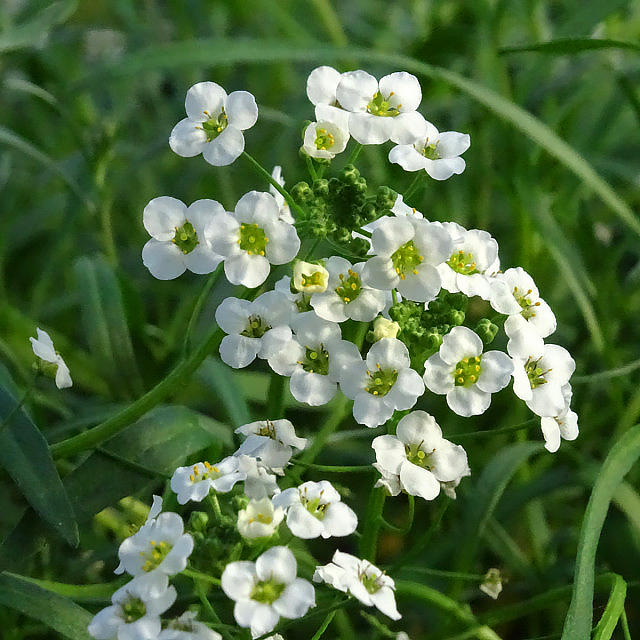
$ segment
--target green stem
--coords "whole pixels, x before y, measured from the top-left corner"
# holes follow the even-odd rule
[[[328,0],[312,0],[312,3],[318,14],[332,42],[339,47],[344,47],[348,45],[348,40],[339,18],[337,14]]]
[[[480,640],[500,640],[500,637],[489,627],[485,625],[480,625],[467,606],[459,603],[436,590],[424,585],[416,583],[404,581],[396,581],[396,593],[400,595],[412,597],[427,603],[449,614],[457,620],[470,626],[473,635]]]
[[[209,493],[207,497],[207,501],[211,508],[216,518],[220,522],[224,522],[225,518],[222,512],[217,496],[213,493]]]
[[[359,143],[357,143],[346,165],[350,164],[354,164],[358,157],[363,147],[363,145]]]
[[[279,375],[273,374],[270,379],[266,409],[266,414],[270,420],[276,420],[282,418],[283,416],[284,394],[287,378]]]
[[[412,566],[404,569],[403,571],[407,572],[416,573],[454,579],[467,580],[475,582],[483,582],[485,577],[484,575],[449,571],[433,569],[420,566]]]
[[[392,298],[392,302],[394,305],[398,303],[398,295],[395,289],[392,289],[391,292]]]
[[[306,254],[303,260],[308,261],[311,257],[319,243],[321,239],[322,238],[318,237],[312,243],[310,248]]]
[[[186,576],[191,578],[195,581],[199,580],[202,581],[208,582],[217,586],[221,586],[221,582],[220,579],[214,577],[194,569],[190,568],[184,568],[181,573]]]
[[[313,181],[317,180],[319,176],[316,172],[313,162],[313,161],[309,156],[305,155],[305,160],[307,167],[310,176]]]
[[[376,488],[374,484],[369,495],[368,505],[363,528],[362,538],[360,542],[360,554],[361,558],[366,559],[375,564],[378,538],[380,527],[382,523],[382,514],[386,497],[386,491],[382,488]]]
[[[316,633],[312,636],[311,640],[318,640],[324,633],[336,614],[336,610],[333,610],[328,614]]]
[[[409,198],[413,196],[416,191],[418,190],[427,174],[423,171],[419,171],[410,185],[405,191],[403,195],[403,201],[406,203]]]
[[[211,274],[207,280],[196,301],[186,329],[182,352],[184,357],[190,349],[193,332],[196,324],[199,318],[204,304],[212,288],[219,278],[223,271],[223,263],[220,263],[216,269]]]
[[[299,219],[303,220],[307,218],[306,212],[298,205],[289,193],[273,178],[269,172],[260,165],[258,161],[254,159],[251,155],[244,151],[243,156],[250,161],[250,162],[258,172],[261,175],[281,194],[289,205],[291,209],[295,210],[299,215]]]
[[[197,594],[202,604],[209,615],[216,625],[219,625],[219,629],[221,634],[225,640],[233,640],[233,636],[224,629],[222,622],[206,596],[206,593],[201,582],[194,580],[194,586]]]
[[[535,417],[521,423],[513,426],[496,429],[490,429],[481,431],[467,432],[451,436],[455,439],[462,438],[468,438],[488,436],[493,436],[499,434],[513,432],[531,428],[535,423],[539,422],[539,418]]]
[[[629,628],[625,609],[623,607],[621,612],[620,619],[621,626],[623,631],[624,639],[627,640],[631,640],[630,632]]]
[[[370,472],[374,472],[375,468],[371,465],[346,465],[342,466],[324,465],[312,463],[307,464],[296,460],[290,461],[295,465],[299,465],[307,468],[324,472],[335,473],[347,473]]]

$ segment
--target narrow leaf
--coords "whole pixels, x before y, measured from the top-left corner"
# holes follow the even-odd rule
[[[640,46],[636,43],[606,39],[584,38],[563,38],[555,40],[539,43],[535,43],[518,46],[503,47],[499,49],[499,54],[505,54],[525,52],[534,52],[558,54],[570,54],[602,49],[630,49],[636,51],[640,51]]]
[[[198,376],[216,395],[225,408],[230,422],[238,426],[251,422],[251,416],[243,388],[238,382],[235,371],[217,359],[207,358],[203,363],[198,372]]]
[[[583,521],[578,546],[573,595],[565,622],[561,640],[576,640],[590,637],[593,617],[593,603],[595,560],[600,535],[610,503],[617,488],[640,455],[640,425],[636,425],[624,434],[613,446],[604,462],[596,479]]]
[[[624,609],[624,605],[626,597],[627,584],[623,578],[616,574],[612,574],[612,585],[610,595],[606,606],[602,616],[594,631],[593,640],[609,640],[611,637],[621,615]]]
[[[45,624],[65,637],[74,640],[91,640],[87,627],[93,616],[87,611],[69,599],[30,582],[15,574],[4,572],[0,574],[0,604],[16,610]]]
[[[79,540],[77,524],[70,502],[54,464],[45,439],[35,425],[21,408],[16,410],[18,403],[6,390],[0,387],[0,416],[4,417],[12,414],[0,434],[0,463],[7,471],[29,503],[45,521],[51,525],[70,545],[77,546]]]

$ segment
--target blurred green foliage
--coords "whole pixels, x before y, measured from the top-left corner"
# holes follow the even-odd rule
[[[424,91],[420,111],[441,130],[454,129],[472,135],[465,173],[444,183],[432,182],[409,203],[430,218],[486,229],[499,241],[502,267],[524,266],[558,316],[554,341],[568,348],[577,362],[573,406],[580,416],[581,436],[554,455],[527,450],[507,477],[501,474],[515,440],[541,440],[536,420],[526,430],[489,435],[483,432],[524,423],[531,416],[507,391],[495,397],[488,413],[470,420],[450,419],[441,398],[424,397],[421,406],[439,418],[446,436],[467,447],[473,476],[463,482],[436,535],[414,550],[440,507],[437,503],[417,503],[415,528],[406,537],[387,532],[380,538],[379,563],[391,566],[410,551],[413,560],[394,578],[421,581],[470,605],[479,621],[491,623],[502,639],[559,637],[568,606],[580,525],[598,467],[613,444],[640,416],[640,247],[637,214],[640,198],[640,3],[616,0],[398,0],[309,1],[289,0],[80,1],[6,0],[0,6],[0,360],[0,384],[19,398],[31,377],[32,352],[28,339],[39,326],[49,331],[71,369],[75,387],[63,394],[43,382],[31,397],[27,412],[49,442],[56,442],[106,420],[162,380],[183,355],[210,335],[216,305],[233,289],[217,283],[193,326],[189,322],[206,278],[187,273],[171,283],[154,280],[142,264],[140,252],[148,237],[142,225],[142,209],[154,196],[171,195],[187,202],[213,197],[230,210],[245,191],[268,187],[243,158],[223,169],[172,154],[166,141],[173,125],[184,116],[185,91],[196,82],[213,79],[228,90],[251,90],[260,106],[259,124],[246,133],[246,149],[266,167],[282,164],[288,186],[308,177],[298,156],[301,122],[314,114],[305,94],[305,79],[313,67],[328,63],[343,71],[361,67],[378,76],[397,70],[399,56],[412,58]],[[264,366],[232,374],[211,360],[162,400],[183,406],[188,418],[165,413],[166,437],[128,460],[142,467],[126,468],[127,446],[57,460],[57,468],[74,499],[88,499],[80,490],[95,471],[95,491],[128,468],[130,476],[80,515],[80,548],[72,549],[36,520],[7,473],[0,474],[0,558],[21,574],[76,585],[111,581],[118,541],[116,532],[132,515],[117,499],[133,493],[148,504],[152,488],[161,492],[168,469],[209,446],[214,458],[241,416],[262,419],[268,382]],[[617,492],[598,546],[597,571],[618,573],[628,582],[626,611],[632,631],[640,632],[640,501],[636,468]],[[401,626],[413,638],[468,638],[458,621],[407,599]],[[317,462],[366,465],[373,459],[367,434],[346,425],[331,440]],[[387,162],[383,148],[364,148],[357,165],[372,184],[384,184],[401,193],[413,178]],[[498,602],[489,601],[473,584],[420,572],[424,569],[482,573],[496,565],[509,579]],[[7,640],[51,638],[49,629],[9,607],[0,609],[0,625]],[[322,423],[324,412],[288,404],[287,415],[308,436]],[[543,122],[592,173],[580,172],[540,138],[539,125]],[[540,121],[515,123],[490,102],[498,95]],[[387,503],[386,518],[401,525],[407,502],[402,497]],[[183,450],[177,437],[185,421],[199,430]],[[352,628],[380,638],[382,632],[355,615]],[[367,489],[368,477],[340,479],[351,491]],[[541,607],[523,606],[510,618],[509,608],[552,593]],[[348,637],[349,625],[338,616],[328,632]],[[448,71],[474,82],[470,91],[446,79]],[[92,611],[104,605],[104,597],[75,599]],[[606,602],[607,586],[597,591],[595,620]],[[420,74],[421,62],[447,71]],[[312,636],[293,627],[286,638]],[[592,48],[593,38],[607,40],[606,47]],[[312,547],[323,562],[327,547]],[[93,514],[109,504],[111,510],[92,520]]]

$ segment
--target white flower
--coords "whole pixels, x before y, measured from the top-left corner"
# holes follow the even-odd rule
[[[347,592],[368,606],[375,606],[383,613],[394,620],[400,619],[401,615],[397,610],[394,593],[395,585],[393,579],[386,575],[368,561],[336,550],[330,564],[316,567],[313,578],[314,582],[323,581],[340,591]]]
[[[232,283],[254,288],[262,284],[269,274],[271,264],[283,264],[292,260],[296,255],[301,244],[294,226],[279,219],[279,208],[271,193],[251,191],[239,200],[233,213],[225,213],[216,217],[216,234],[212,241],[212,248],[224,257],[224,269],[228,280]]]
[[[52,375],[55,370],[55,380],[56,386],[60,389],[67,388],[72,386],[72,381],[69,370],[62,357],[58,354],[48,333],[37,327],[37,338],[30,337],[30,340],[34,354],[42,361],[54,365]],[[42,365],[44,369],[48,369],[47,365]]]
[[[268,291],[251,301],[230,297],[223,300],[216,310],[215,316],[218,326],[228,334],[221,341],[219,350],[221,359],[228,365],[234,368],[241,368],[247,366],[257,357],[266,359],[281,349],[291,338],[291,331],[288,324],[294,312],[294,306],[287,297],[276,291]]]
[[[372,442],[372,446],[376,453],[378,467],[385,470],[383,486],[390,490],[391,486],[386,476],[393,474],[398,474],[401,488],[410,494],[432,501],[440,492],[441,484],[459,481],[462,477],[470,474],[465,450],[459,445],[455,445],[442,437],[441,429],[432,416],[423,411],[415,411],[401,418],[397,426],[396,436],[384,435],[376,437]]]
[[[284,511],[281,507],[275,508],[272,500],[265,496],[259,499],[251,499],[245,509],[238,511],[238,517],[237,526],[240,533],[244,538],[249,539],[264,538],[272,536],[284,518]]]
[[[362,273],[364,283],[375,288],[388,291],[395,288],[404,298],[419,302],[427,302],[435,298],[440,290],[442,282],[436,266],[442,263],[451,253],[453,245],[450,236],[440,224],[407,216],[405,217],[385,217],[373,232],[371,240],[374,256],[367,261]]]
[[[93,618],[88,627],[89,634],[98,640],[111,640],[115,638],[119,640],[157,640],[161,630],[161,624],[160,615],[170,607],[175,601],[177,594],[174,586],[168,586],[168,577],[164,575],[159,589],[151,595],[141,584],[138,579],[134,579],[116,591],[111,598],[113,604],[98,612]]]
[[[187,611],[176,619],[169,621],[167,628],[161,631],[157,640],[221,640],[222,636],[216,632],[210,629],[203,623],[196,619],[196,613],[192,611]]]
[[[431,356],[425,363],[424,381],[427,388],[436,394],[446,394],[447,405],[457,414],[466,417],[482,414],[489,407],[492,394],[505,387],[509,382],[514,367],[508,355],[499,351],[489,351],[483,354],[483,343],[479,336],[466,327],[456,326],[444,337],[438,353]]]
[[[235,432],[247,436],[245,441],[240,446],[235,455],[248,455],[260,459],[262,463],[280,475],[284,474],[283,469],[288,463],[292,455],[294,447],[299,450],[303,450],[307,445],[307,439],[297,437],[292,423],[285,419],[276,420],[256,421],[237,428]]]
[[[294,535],[300,538],[309,539],[320,536],[324,538],[349,535],[354,532],[357,526],[357,517],[353,510],[342,502],[339,494],[328,481],[313,482],[308,481],[296,488],[286,489],[273,499],[274,506],[285,508],[287,519],[287,526]]]
[[[553,333],[556,328],[556,320],[552,310],[546,302],[540,298],[538,290],[531,276],[521,267],[507,269],[504,273],[498,274],[490,280],[491,288],[490,304],[498,312],[509,316],[505,321],[504,328],[507,336],[513,337],[515,333],[527,327],[533,328],[541,338],[545,338]]]
[[[541,427],[545,443],[545,447],[548,451],[553,452],[557,451],[560,445],[561,439],[570,440],[576,439],[579,433],[578,424],[578,417],[576,413],[570,409],[570,405],[572,393],[570,384],[566,384],[562,388],[563,395],[565,400],[565,408],[559,415],[552,417],[541,417]]]
[[[274,546],[259,556],[255,563],[246,561],[232,562],[225,567],[221,577],[222,589],[228,597],[235,601],[234,616],[238,624],[244,628],[249,627],[254,638],[269,632],[276,626],[280,617],[295,619],[304,616],[310,607],[315,606],[315,594],[313,586],[307,581],[297,577],[297,563],[291,551],[282,546]]]
[[[313,314],[304,313],[294,318],[291,323],[295,336],[282,350],[268,359],[271,368],[278,374],[290,377],[290,390],[296,400],[314,406],[326,404],[335,394],[342,369],[349,362],[361,360],[357,347],[352,343],[341,339],[341,333],[339,325],[322,319]]]
[[[239,470],[244,474],[244,491],[247,496],[252,499],[258,499],[280,493],[280,489],[277,485],[277,481],[276,476],[272,474],[270,469],[258,459],[248,455],[240,454],[235,454],[239,462]]]
[[[307,95],[310,101],[315,105],[315,114],[318,121],[328,121],[336,124],[344,130],[348,130],[348,124],[349,112],[342,109],[337,100],[336,93],[337,87],[340,81],[342,74],[333,68],[328,66],[321,66],[313,70],[310,74],[307,81]]]
[[[491,298],[491,288],[488,276],[499,270],[498,249],[497,242],[486,231],[474,229],[468,231],[456,223],[448,222],[441,225],[449,233],[454,245],[453,250],[448,260],[438,266],[443,288],[452,293],[461,292],[469,297],[478,296],[486,300]]]
[[[311,123],[305,128],[302,151],[310,157],[321,159],[330,159],[334,158],[336,154],[341,153],[345,149],[349,139],[349,134],[347,130],[332,122],[325,120]]]
[[[470,147],[470,135],[451,131],[440,133],[434,125],[427,121],[416,124],[413,140],[407,144],[401,144],[390,150],[388,158],[390,162],[398,164],[407,171],[417,171],[423,168],[431,178],[438,180],[446,180],[454,174],[461,174],[465,168],[465,161],[459,156]]]
[[[164,280],[175,279],[187,269],[198,274],[204,274],[212,272],[222,260],[222,257],[212,250],[211,241],[216,232],[215,221],[217,215],[225,213],[221,204],[213,200],[197,200],[188,207],[178,199],[167,196],[153,198],[146,206],[143,213],[143,223],[145,228],[152,237],[144,246],[142,252],[143,263],[155,278]]]
[[[329,273],[325,267],[319,264],[310,263],[300,260],[294,263],[292,283],[294,288],[298,291],[309,295],[324,292],[328,285],[329,277]]]
[[[275,282],[274,289],[282,294],[295,305],[295,312],[298,314],[306,313],[310,312],[312,316],[316,315],[310,304],[310,295],[299,291],[292,290],[292,284],[290,276],[284,276],[279,280]]]
[[[387,301],[387,293],[363,284],[362,275],[366,263],[358,263],[353,265],[347,260],[338,256],[332,256],[326,262],[326,268],[328,272],[328,285],[325,292],[312,294],[310,302],[317,315],[326,320],[340,323],[350,318],[357,321],[366,322],[372,321],[385,306]]]
[[[236,91],[228,95],[221,86],[213,82],[200,82],[191,87],[187,93],[185,103],[187,117],[179,122],[172,130],[169,141],[170,146],[174,152],[183,157],[192,157],[202,153],[205,160],[215,166],[230,165],[244,151],[244,137],[242,131],[254,126],[258,116],[258,109],[253,95],[245,91]]]
[[[280,220],[289,224],[294,224],[295,220],[291,214],[289,205],[282,194],[270,183],[269,189],[269,193],[274,197],[279,208],[279,218]],[[276,165],[271,173],[272,177],[280,186],[284,187],[285,183],[280,166]]]
[[[487,572],[482,583],[480,584],[479,589],[488,596],[495,600],[497,599],[502,590],[502,577],[500,571],[496,568],[490,568]]]
[[[387,421],[393,414],[394,410],[403,410],[410,409],[424,391],[424,385],[418,373],[410,368],[410,360],[407,348],[402,342],[394,338],[383,338],[371,346],[365,361],[358,359],[345,367],[340,379],[341,389],[347,397],[354,399],[353,414],[356,421],[369,427],[375,427]]]
[[[178,514],[171,512],[159,513],[156,518],[150,519],[133,535],[123,541],[120,546],[118,552],[120,563],[114,573],[118,574],[126,572],[137,578],[142,588],[148,589],[149,593],[157,593],[161,577],[180,573],[186,566],[187,560],[193,549],[193,539],[191,535],[184,532],[184,524],[182,519]]]
[[[396,322],[388,319],[383,316],[379,316],[374,320],[373,327],[373,337],[375,342],[383,338],[396,338],[401,326]]]
[[[513,375],[514,382],[513,387],[514,393],[525,402],[531,411],[539,416],[552,418],[563,415],[567,408],[564,389],[575,369],[575,362],[567,350],[560,346],[551,344],[546,344],[540,350],[537,345],[532,345],[532,349],[527,351],[524,346],[516,350],[512,346],[510,352],[513,357],[514,366]]]
[[[214,465],[204,461],[190,466],[180,467],[176,469],[171,479],[171,488],[177,495],[178,504],[184,504],[189,501],[201,502],[213,488],[216,492],[223,493],[230,491],[237,482],[245,479],[246,475],[239,468],[239,459],[235,456],[229,456]]]
[[[406,72],[396,72],[383,77],[379,82],[371,75],[361,70],[343,73],[336,89],[336,98],[341,107],[350,112],[348,128],[352,137],[362,144],[380,144],[390,139],[399,144],[407,144],[413,139],[413,131],[425,120],[416,110],[422,98],[420,85],[416,77]]]

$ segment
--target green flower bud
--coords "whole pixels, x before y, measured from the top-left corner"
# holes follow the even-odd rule
[[[465,319],[465,311],[455,309],[451,309],[450,313],[448,314],[450,322],[453,326],[458,326],[463,324]]]
[[[397,193],[390,188],[384,185],[383,185],[378,188],[376,195],[376,205],[378,209],[391,209],[394,205],[397,198]]]
[[[329,194],[329,184],[328,180],[324,179],[316,179],[313,183],[313,191],[315,195],[325,199]]]
[[[305,204],[309,202],[314,198],[313,193],[307,182],[301,181],[296,184],[292,187],[290,192],[295,201],[299,203]]]
[[[364,218],[365,222],[370,222],[374,220],[378,217],[378,212],[375,205],[372,203],[367,203],[363,206],[362,206],[360,211],[362,218]]]
[[[355,182],[353,185],[357,192],[362,193],[362,194],[366,193],[367,187],[367,183],[364,177],[360,176]]]
[[[188,522],[188,529],[193,532],[197,532],[203,534],[207,530],[209,523],[209,517],[207,513],[199,511],[195,511],[191,513]]]
[[[498,326],[493,323],[488,318],[484,318],[479,321],[474,330],[478,334],[485,344],[489,344],[493,341],[499,330]]]
[[[360,177],[360,173],[356,167],[350,163],[345,166],[340,174],[340,180],[347,184],[353,185]]]

